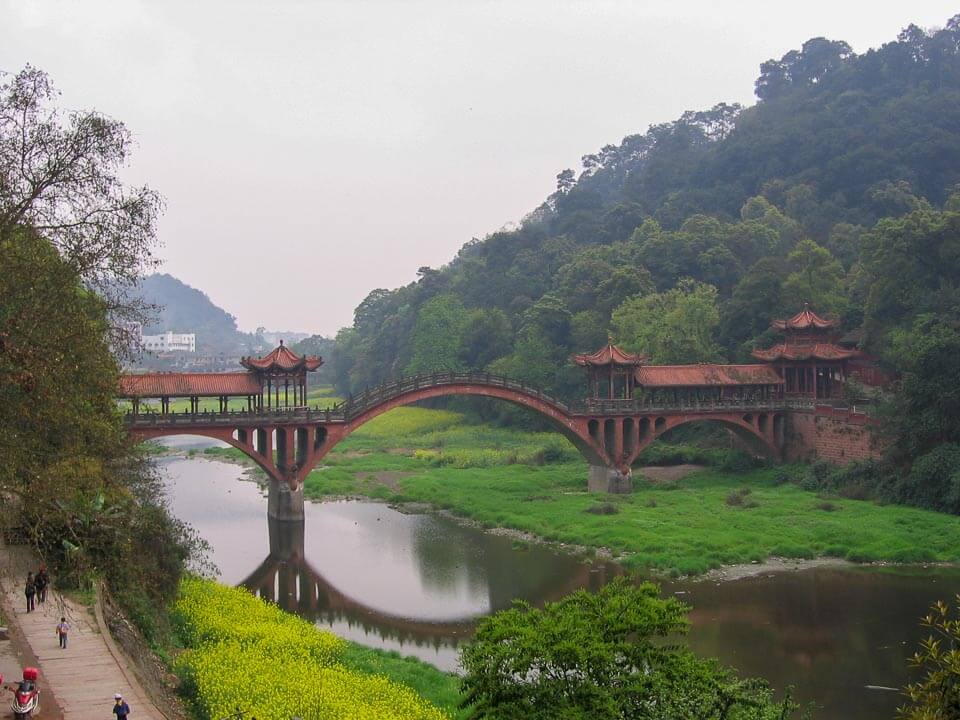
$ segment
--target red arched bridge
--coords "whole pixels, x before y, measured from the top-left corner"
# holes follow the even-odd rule
[[[243,409],[214,412],[128,412],[124,418],[127,431],[139,440],[182,434],[198,435],[221,440],[243,451],[273,479],[286,481],[294,490],[329,451],[364,423],[396,407],[443,396],[476,396],[499,399],[530,409],[545,417],[576,446],[591,465],[614,469],[628,476],[631,466],[643,449],[664,433],[683,424],[703,420],[719,422],[750,441],[761,453],[778,458],[783,442],[783,411],[797,403],[786,400],[726,400],[654,405],[628,400],[592,400],[575,407],[516,380],[485,373],[446,372],[408,377],[383,384],[326,410],[302,406],[252,410]]]
[[[270,517],[302,517],[302,484],[305,477],[330,450],[362,424],[395,407],[443,396],[479,396],[503,400],[538,412],[575,445],[590,464],[589,489],[629,492],[631,465],[646,446],[673,428],[692,422],[708,421],[722,424],[754,446],[758,454],[779,458],[784,446],[785,413],[792,409],[811,409],[820,401],[842,398],[844,380],[862,353],[836,344],[837,321],[822,318],[806,308],[792,318],[774,321],[772,327],[785,335],[783,343],[753,353],[762,363],[739,365],[704,364],[664,366],[647,365],[645,356],[629,354],[610,343],[594,353],[573,356],[573,361],[588,371],[588,399],[578,404],[565,403],[521,382],[483,372],[442,372],[390,381],[328,409],[311,408],[307,402],[307,374],[323,365],[321,357],[299,356],[282,344],[264,357],[240,359],[245,371],[222,373],[151,373],[122,375],[118,396],[132,402],[124,423],[131,436],[141,440],[171,435],[192,434],[218,439],[239,449],[255,461],[271,478]],[[189,412],[170,412],[170,398],[189,398]],[[217,412],[200,411],[200,398],[218,398]],[[147,399],[159,399],[159,411],[140,404]],[[242,404],[239,410],[230,408],[230,402]]]

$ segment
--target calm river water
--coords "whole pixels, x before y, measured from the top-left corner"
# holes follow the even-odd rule
[[[215,461],[174,457],[160,461],[166,473],[172,510],[207,539],[223,582],[242,585],[351,640],[416,656],[443,669],[456,669],[457,643],[469,635],[476,617],[508,606],[514,597],[537,603],[559,597],[579,587],[597,588],[620,572],[614,564],[586,564],[538,546],[514,551],[511,540],[429,515],[406,515],[380,504],[349,501],[308,504],[303,528],[267,522],[266,501],[254,483],[240,481],[240,467]],[[674,593],[692,607],[689,643],[698,654],[716,657],[746,675],[765,676],[779,691],[792,684],[801,702],[815,702],[819,720],[876,720],[893,717],[900,694],[867,686],[899,687],[910,679],[905,661],[922,635],[916,621],[936,599],[952,599],[960,590],[960,569],[819,568],[722,582],[681,582],[664,584],[664,594]]]

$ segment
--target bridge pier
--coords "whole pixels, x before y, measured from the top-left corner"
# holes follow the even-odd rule
[[[282,521],[293,521],[304,522],[304,498],[302,483],[294,491],[287,482],[270,479],[269,483],[268,498],[268,517],[274,519]]]
[[[588,491],[593,492],[598,492],[620,494],[628,494],[632,492],[632,475],[628,472],[624,473],[616,468],[600,465],[590,464],[588,478]]]

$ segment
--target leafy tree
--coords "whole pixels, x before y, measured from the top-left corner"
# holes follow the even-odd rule
[[[65,586],[77,585],[92,572],[101,572],[129,610],[139,617],[141,629],[150,637],[157,608],[171,597],[195,543],[186,527],[166,514],[159,484],[128,445],[121,428],[115,400],[118,369],[107,342],[106,302],[83,286],[76,267],[64,259],[49,241],[22,227],[0,242],[0,365],[0,458],[0,494],[29,532],[32,541]]]
[[[904,691],[911,703],[898,709],[898,717],[902,720],[952,720],[960,716],[960,623],[947,603],[938,600],[924,618],[921,625],[931,633],[920,644],[920,649],[910,660],[910,665],[926,673],[923,679],[907,686]]]
[[[513,607],[481,620],[474,638],[461,650],[463,706],[470,708],[470,718],[523,719],[589,718],[596,719],[647,718],[651,720],[787,719],[796,707],[789,699],[777,704],[763,680],[742,681],[713,662],[700,659],[670,640],[687,629],[686,607],[675,599],[661,599],[657,587],[649,583],[637,586],[620,577],[594,594],[580,590],[539,610],[520,600]]]
[[[523,381],[540,388],[551,387],[562,360],[562,349],[552,342],[550,338],[538,326],[531,326],[522,330],[518,336],[512,353],[493,362],[489,365],[491,372]]]
[[[136,304],[128,296],[147,266],[152,264],[151,252],[156,243],[155,222],[162,203],[158,195],[148,187],[127,187],[119,175],[128,158],[133,139],[123,123],[91,110],[65,113],[53,103],[58,95],[45,72],[28,66],[0,84],[0,240],[10,241],[21,227],[31,227],[51,243],[84,284],[94,288],[106,302],[108,310],[132,319],[143,319]]]
[[[842,283],[843,279],[843,269],[839,262],[828,251],[811,240],[801,240],[787,258],[788,264],[792,271],[785,279],[783,285],[784,302],[789,306],[802,307],[804,303],[809,303],[821,312],[835,313],[841,309],[844,303]]]
[[[786,309],[783,299],[783,282],[786,275],[785,263],[775,258],[768,257],[759,261],[744,274],[734,289],[722,312],[719,335],[723,346],[732,352],[748,344],[768,331],[772,317],[783,316]]]
[[[908,319],[922,313],[947,312],[960,305],[960,213],[919,210],[901,218],[881,220],[863,239],[861,262],[870,279],[865,311],[867,329],[873,337],[880,337],[885,329],[896,327]]]
[[[464,370],[459,354],[464,330],[468,321],[463,305],[454,295],[438,295],[425,302],[418,312],[411,336],[412,358],[407,368],[408,373],[424,373],[445,370]]]
[[[458,356],[464,367],[476,369],[486,368],[492,361],[509,353],[512,349],[513,333],[509,319],[503,310],[496,308],[490,310],[475,310],[468,313],[461,335]]]
[[[888,354],[894,365],[902,370],[901,390],[894,398],[895,410],[892,414],[896,437],[907,456],[916,456],[944,443],[960,443],[960,388],[955,380],[960,376],[960,322],[926,314],[918,317],[908,330],[899,330],[890,334],[891,344]]]
[[[681,282],[678,287],[665,292],[628,299],[614,311],[611,321],[614,338],[630,351],[647,353],[654,364],[667,364],[716,361],[720,359],[720,349],[713,337],[719,325],[719,313],[717,291],[715,287],[687,279]]]
[[[607,341],[607,320],[596,311],[586,310],[575,314],[571,319],[570,332],[571,346],[575,352],[591,352],[603,346]]]

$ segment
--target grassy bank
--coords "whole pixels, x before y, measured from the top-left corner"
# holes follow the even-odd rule
[[[533,433],[469,424],[456,412],[401,407],[367,424],[327,456],[326,467],[311,472],[304,486],[308,497],[358,495],[398,502],[423,502],[488,526],[501,526],[531,533],[548,540],[611,550],[626,566],[675,575],[700,574],[721,565],[760,561],[770,556],[805,558],[832,556],[859,562],[887,562],[960,561],[960,517],[906,507],[826,496],[803,490],[790,479],[800,477],[805,469],[786,466],[735,472],[709,467],[672,483],[647,483],[637,475],[632,496],[600,496],[586,493],[586,465],[562,436],[550,433]],[[236,450],[214,452],[236,457]]]
[[[188,579],[181,583],[180,594],[172,610],[172,620],[185,647],[173,664],[182,682],[181,688],[199,718],[219,718],[241,710],[258,717],[317,717],[359,720],[363,718],[440,720],[458,716],[456,705],[459,700],[458,679],[417,661],[365,648],[343,640],[242,590],[204,580]]]

